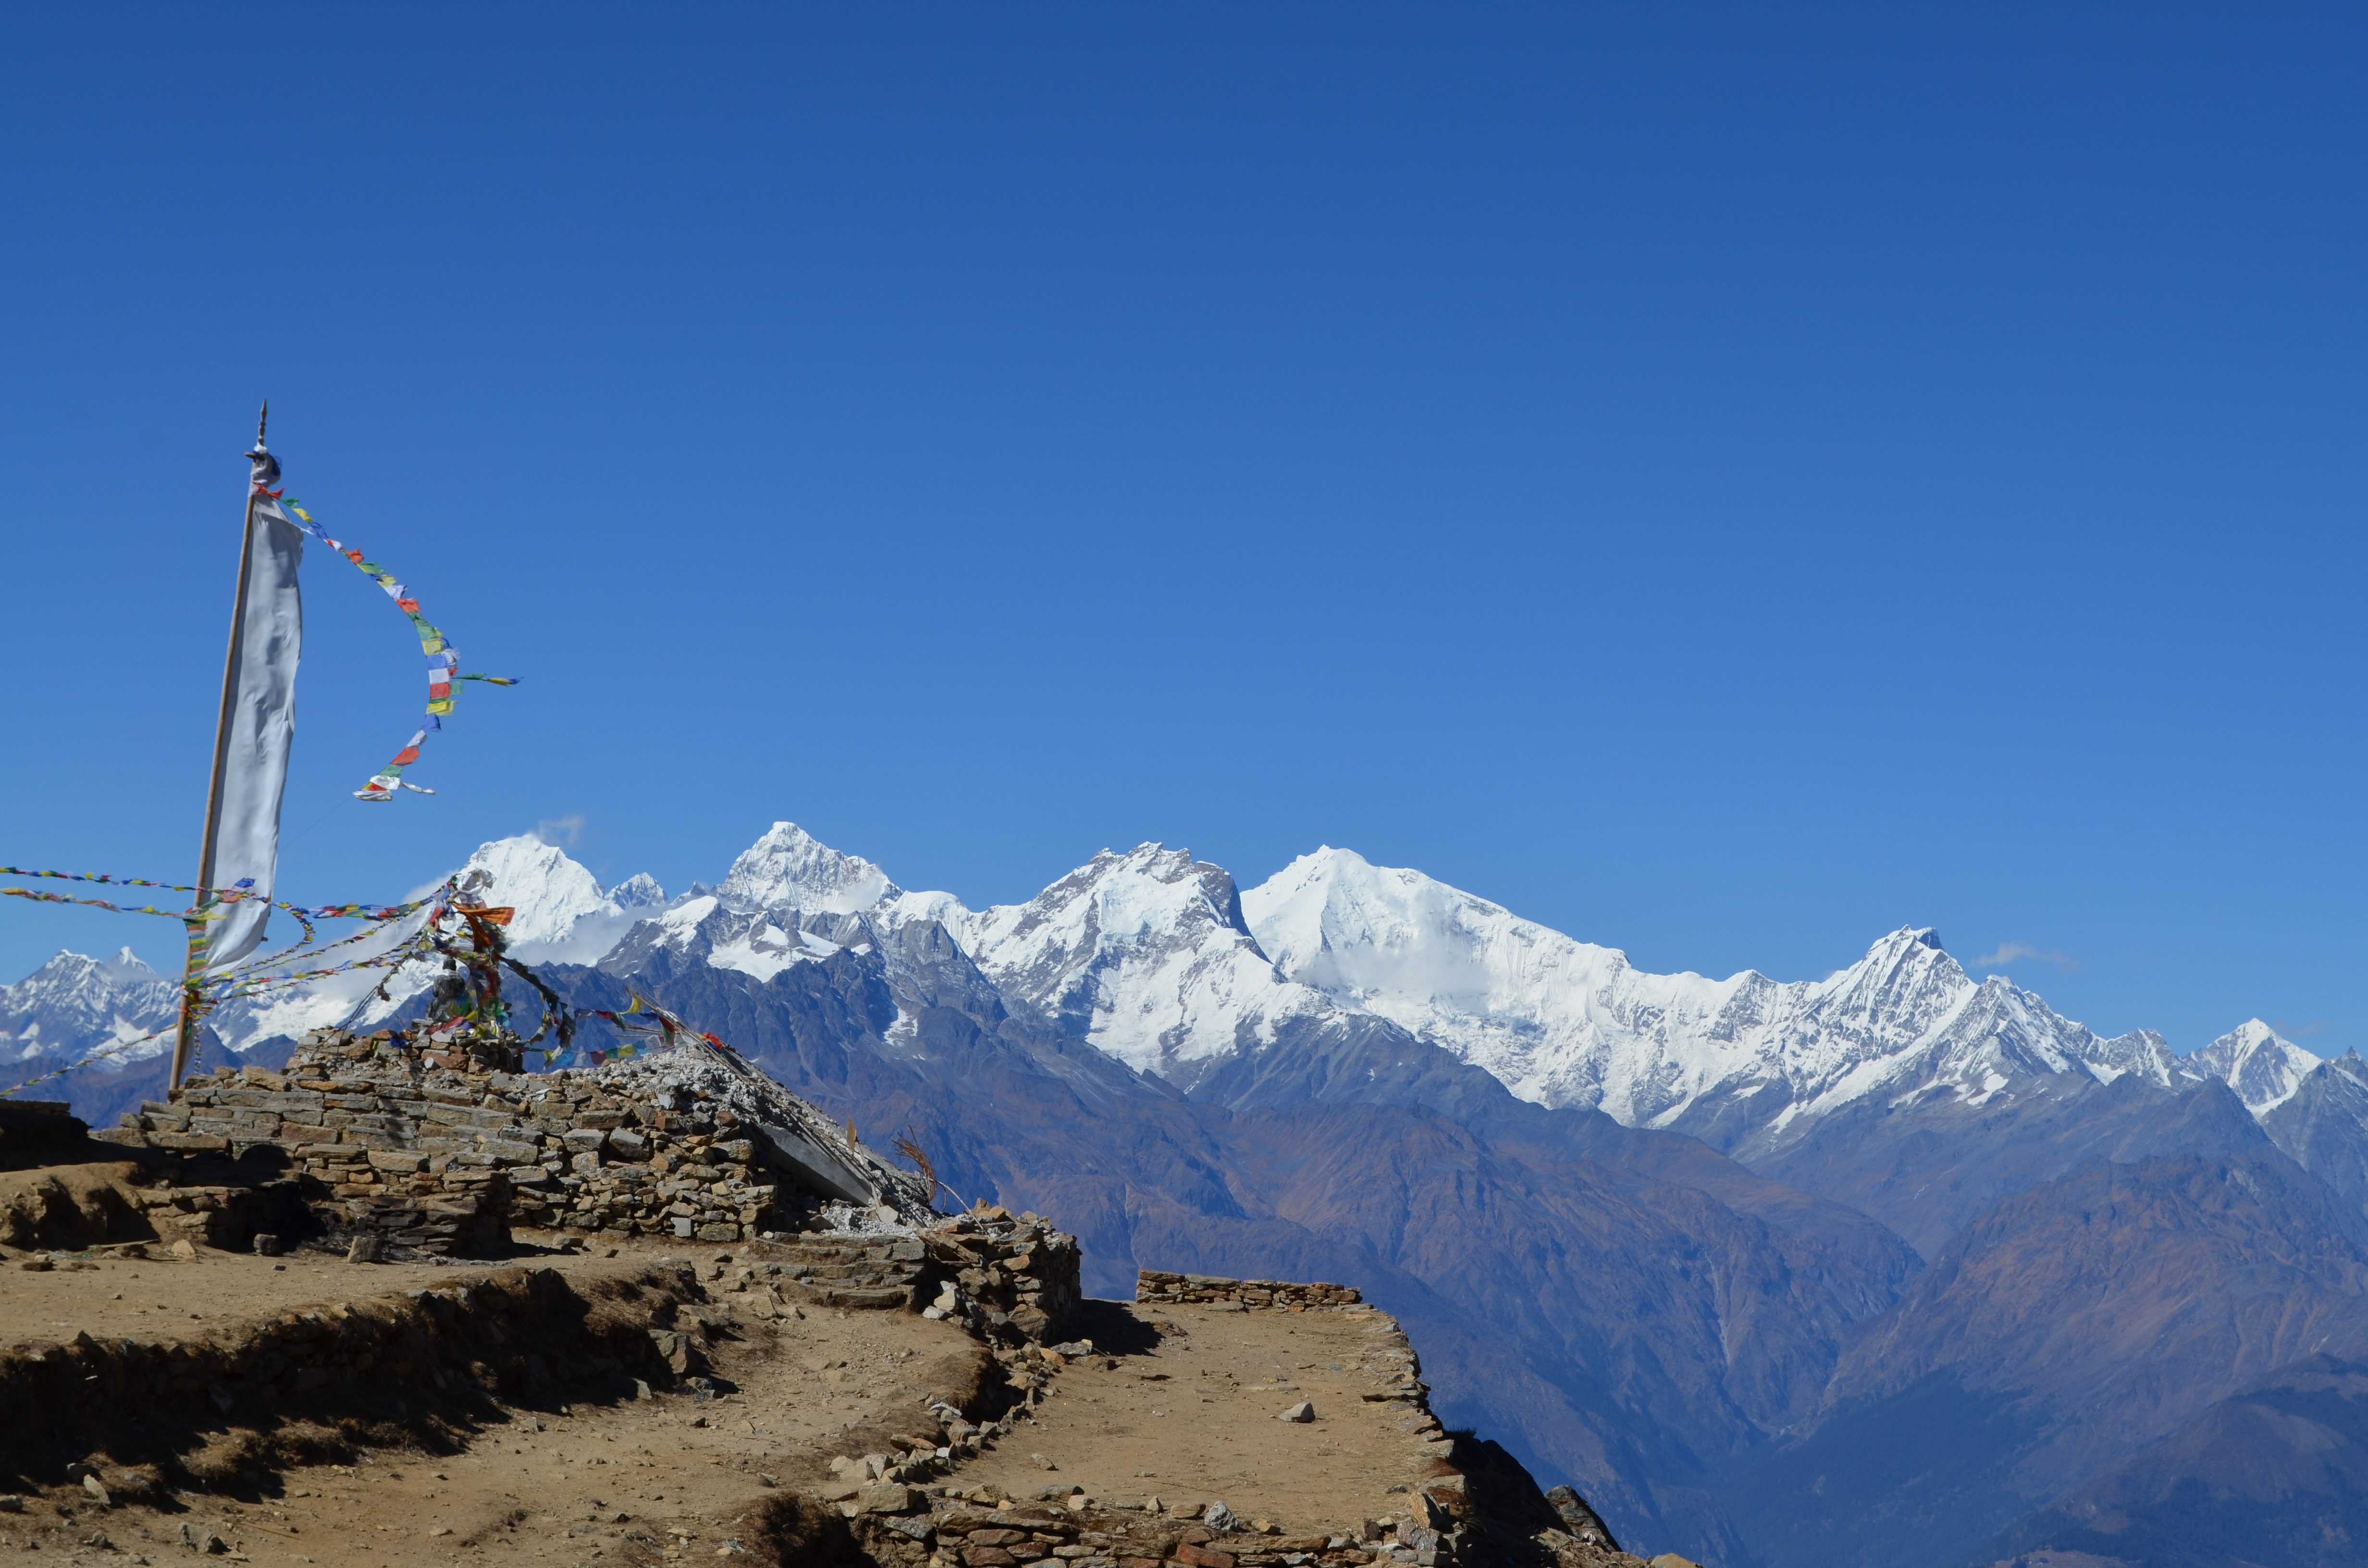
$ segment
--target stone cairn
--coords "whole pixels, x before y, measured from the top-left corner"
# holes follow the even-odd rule
[[[933,1213],[921,1178],[892,1165],[734,1053],[693,1044],[592,1069],[524,1074],[516,1038],[502,1031],[423,1046],[408,1033],[323,1030],[305,1035],[283,1071],[221,1068],[142,1108],[100,1138],[188,1155],[285,1159],[284,1179],[239,1188],[159,1180],[141,1195],[158,1231],[239,1247],[303,1222],[338,1238],[451,1256],[499,1252],[516,1226],[588,1239],[766,1244],[767,1284],[788,1301],[859,1309],[921,1310],[1008,1344],[1042,1343],[1075,1313],[1082,1299],[1077,1241],[1037,1216],[987,1207],[949,1219]]]
[[[841,1138],[817,1148],[816,1131],[831,1125],[810,1107],[788,1127],[769,1126],[734,1079],[748,1069],[687,1049],[599,1067],[529,1075],[518,1070],[516,1038],[505,1035],[422,1050],[405,1034],[317,1030],[303,1037],[284,1072],[221,1068],[126,1117],[122,1127],[99,1135],[118,1142],[188,1153],[282,1156],[324,1228],[438,1253],[464,1253],[502,1244],[512,1223],[591,1235],[731,1242],[861,1222],[894,1227],[928,1213],[917,1179]],[[794,1099],[768,1080],[768,1100]]]

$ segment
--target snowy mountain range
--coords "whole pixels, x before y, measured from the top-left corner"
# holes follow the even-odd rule
[[[1818,982],[1776,982],[1749,970],[1723,980],[1637,971],[1619,950],[1578,941],[1412,870],[1373,867],[1351,851],[1321,848],[1241,896],[1247,927],[1283,975],[1347,1006],[1380,1015],[1485,1068],[1520,1096],[1540,1104],[1597,1107],[1624,1124],[1698,1131],[1718,1146],[1775,1149],[1851,1102],[1917,1103],[1940,1096],[1975,1108],[2053,1077],[2085,1074],[2102,1084],[2130,1073],[2164,1088],[2192,1087],[2211,1078],[2229,1083],[2258,1119],[2289,1097],[2320,1060],[2252,1019],[2184,1059],[2150,1029],[2103,1039],[2001,977],[1973,981],[1929,928],[1906,927],[1881,937],[1860,961]]]
[[[2150,1029],[2103,1039],[2000,977],[1974,981],[1927,928],[1905,927],[1878,939],[1861,960],[1819,981],[1778,982],[1750,970],[1724,979],[1639,971],[1619,949],[1577,940],[1410,869],[1374,867],[1349,849],[1319,848],[1245,893],[1223,869],[1156,844],[1099,855],[1025,903],[971,911],[948,893],[904,892],[873,862],[827,847],[791,823],[777,823],[735,860],[714,890],[671,900],[644,874],[608,889],[561,849],[528,835],[485,844],[456,873],[479,898],[516,907],[512,950],[527,961],[598,964],[632,939],[764,979],[922,919],[938,921],[1014,1007],[1032,1012],[1130,1066],[1190,1088],[1215,1066],[1271,1046],[1283,1029],[1361,1017],[1384,1020],[1487,1072],[1520,1098],[1547,1107],[1597,1108],[1622,1125],[1687,1131],[1748,1159],[1778,1151],[1839,1109],[1861,1102],[1987,1108],[2077,1077],[2107,1084],[2127,1073],[2171,1090],[2226,1082],[2258,1119],[2288,1102],[2322,1061],[2253,1018],[2184,1058]],[[157,1028],[172,1016],[173,986],[127,950],[105,962],[65,952],[0,994],[0,1050],[20,1060],[70,1056]],[[393,977],[359,971],[220,1014],[213,1029],[236,1052],[341,1021],[370,1028],[399,1014],[432,977],[415,965]]]
[[[126,948],[106,961],[63,950],[20,983],[0,987],[0,1060],[23,1061],[46,1057],[78,1056],[117,1041],[135,1040],[175,1019],[177,1005],[176,988]],[[151,1056],[170,1045],[153,1045],[141,1055]]]
[[[837,1119],[915,1139],[959,1192],[1062,1213],[1086,1241],[1091,1290],[1123,1293],[1136,1266],[1355,1282],[1416,1326],[1450,1417],[1498,1430],[1540,1471],[1573,1481],[1616,1523],[1737,1568],[1990,1562],[1975,1549],[2097,1477],[2129,1477],[2147,1444],[2223,1429],[2230,1399],[2321,1374],[2296,1358],[2368,1359],[2368,1062],[2317,1059],[2253,1019],[2186,1056],[2146,1029],[2104,1039],[2004,980],[1970,977],[1929,928],[1901,927],[1823,980],[1660,975],[1424,876],[1325,847],[1244,892],[1224,870],[1156,844],[1098,856],[1022,903],[973,910],[778,823],[714,881],[672,896],[644,875],[607,887],[558,848],[529,836],[484,845],[456,873],[475,899],[516,907],[512,949],[579,1006],[618,1007],[637,992],[712,1028]],[[25,1077],[169,1019],[174,989],[127,954],[104,964],[67,953],[0,995],[0,1026]],[[418,1010],[431,970],[348,973],[209,1020],[223,1043],[268,1066],[305,1028],[397,1022]],[[154,1055],[57,1079],[94,1122],[157,1092]],[[2214,1476],[2252,1461],[2242,1449],[2200,1464]],[[1913,1476],[1869,1456],[1918,1454]]]

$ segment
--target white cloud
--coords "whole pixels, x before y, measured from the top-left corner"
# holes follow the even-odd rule
[[[1976,967],[1986,969],[2002,969],[2021,960],[2029,960],[2047,964],[2061,972],[2071,973],[2087,968],[2084,962],[2058,949],[2042,949],[2033,944],[2019,940],[2004,942],[1992,952],[1978,957],[1975,961]]]
[[[588,818],[582,812],[574,812],[555,819],[546,819],[539,823],[534,830],[534,835],[546,845],[562,847],[574,847],[578,844]]]

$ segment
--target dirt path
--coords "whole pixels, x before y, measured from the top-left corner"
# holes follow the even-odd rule
[[[122,1562],[126,1555],[188,1555],[181,1526],[216,1531],[229,1549],[256,1562],[408,1566],[489,1557],[552,1563],[648,1562],[674,1551],[711,1556],[746,1529],[741,1522],[768,1494],[764,1477],[784,1486],[827,1481],[827,1460],[883,1429],[925,1425],[919,1401],[961,1380],[980,1348],[958,1328],[902,1312],[780,1309],[761,1289],[734,1290],[743,1255],[762,1259],[762,1245],[697,1256],[723,1335],[709,1346],[714,1396],[673,1393],[536,1411],[513,1408],[453,1454],[370,1451],[351,1464],[289,1468],[265,1494],[244,1498],[188,1492],[161,1510],[135,1505],[104,1508],[74,1490],[27,1497],[22,1514],[0,1513],[0,1550],[38,1543],[68,1557]],[[279,1260],[201,1251],[198,1261],[111,1260],[41,1272],[0,1269],[0,1316],[16,1338],[232,1336],[256,1318],[326,1308],[470,1276],[472,1265],[356,1266],[313,1257]],[[681,1250],[624,1247],[616,1258],[551,1254],[526,1259],[585,1282],[686,1256]]]
[[[234,1561],[382,1568],[506,1562],[611,1567],[762,1553],[754,1515],[784,1491],[844,1488],[829,1460],[889,1448],[888,1434],[933,1429],[923,1405],[934,1394],[962,1404],[998,1379],[982,1346],[954,1325],[901,1312],[800,1307],[767,1289],[763,1244],[685,1254],[677,1244],[578,1256],[551,1250],[504,1262],[557,1268],[579,1292],[667,1261],[698,1268],[711,1390],[503,1403],[442,1451],[359,1444],[339,1462],[283,1465],[270,1477],[105,1505],[65,1478],[0,1515],[0,1551],[35,1547],[71,1562],[182,1561],[220,1551]],[[1003,1403],[1041,1383],[1033,1417],[932,1485],[985,1506],[1074,1487],[1108,1507],[1224,1504],[1244,1519],[1269,1521],[1286,1538],[1356,1530],[1360,1520],[1402,1513],[1445,1445],[1421,1407],[1406,1403],[1411,1357],[1392,1319],[1370,1310],[1268,1312],[1093,1301],[1076,1332],[1094,1338],[1093,1355],[1020,1358]],[[495,1265],[354,1265],[312,1254],[281,1260],[200,1250],[191,1262],[158,1256],[0,1269],[0,1318],[12,1340],[236,1341],[258,1324],[313,1312],[334,1318],[490,1272]],[[1305,1401],[1313,1420],[1277,1418]],[[95,1454],[103,1484],[121,1480]]]

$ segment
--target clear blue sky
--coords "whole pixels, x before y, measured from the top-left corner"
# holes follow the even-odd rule
[[[2331,1051],[2361,1040],[2364,204],[2368,22],[2357,7],[1036,6],[26,9],[0,62],[6,581],[16,656],[0,860],[187,878],[193,867],[253,405],[268,392],[293,494],[406,576],[473,666],[527,676],[515,691],[472,688],[411,777],[443,792],[367,806],[347,796],[409,732],[420,705],[416,646],[381,595],[316,550],[282,890],[302,899],[394,897],[493,836],[580,818],[576,853],[608,877],[711,878],[776,817],[974,903],[1021,899],[1106,845],[1182,844],[1252,882],[1323,842],[1423,869],[1658,969],[1823,974],[1900,923],[1932,924],[1967,961],[2012,942],[2054,954],[2007,971],[2101,1030],[2154,1025],[2184,1050],[2257,1013]],[[126,939],[166,965],[176,927],[6,902],[0,975]]]

